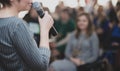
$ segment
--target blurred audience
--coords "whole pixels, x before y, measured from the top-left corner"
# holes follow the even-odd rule
[[[64,57],[64,53],[66,45],[67,41],[68,43],[69,33],[70,33],[74,30],[75,26],[74,22],[75,24],[74,20],[70,17],[69,9],[67,8],[66,8],[62,10],[60,15],[60,19],[54,22],[56,23],[54,25],[59,34],[58,35],[57,37],[56,35],[56,39],[55,43],[52,43],[54,44],[50,47],[55,47],[56,48],[56,52],[57,51],[61,54],[59,55],[61,59],[62,58]]]
[[[99,41],[97,36],[94,30],[93,24],[89,15],[90,14],[84,13],[80,13],[82,14],[78,15],[76,23],[77,23],[76,26],[77,26],[75,32],[72,33],[70,37],[70,39],[67,45],[65,53],[65,59],[63,60],[59,60],[52,63],[50,67],[50,71],[61,71],[59,70],[64,71],[77,71],[76,67],[82,65],[96,61],[99,55]],[[82,69],[81,67],[79,71],[82,71]]]
[[[112,1],[109,1],[108,7],[110,8],[107,10],[107,15],[109,19],[110,22],[115,22],[116,24],[117,20],[117,17],[115,9],[112,3]]]
[[[108,5],[109,5],[107,10],[107,8],[103,6],[98,4],[98,0],[85,0],[85,2],[86,6],[84,7],[80,6],[76,8],[66,7],[63,1],[60,1],[58,5],[56,6],[54,14],[49,11],[49,8],[42,6],[43,7],[45,11],[47,11],[51,14],[54,19],[55,24],[54,25],[59,34],[58,35],[54,37],[50,34],[50,38],[52,39],[52,41],[50,40],[50,45],[52,53],[52,58],[50,66],[50,71],[77,71],[82,71],[82,66],[83,68],[86,64],[95,62],[97,59],[98,58],[99,60],[99,50],[100,52],[99,46],[103,52],[101,54],[104,62],[104,60],[111,64],[111,65],[114,71],[120,71],[120,0],[116,3],[116,6],[113,6],[112,1],[110,0]],[[39,27],[37,17],[38,16],[36,11],[35,10],[31,8],[31,9],[28,13],[24,18],[25,21],[29,23],[28,25],[33,34],[35,39],[38,44],[39,42],[40,36],[39,38],[40,33],[38,33],[40,28]],[[80,68],[80,70],[77,70],[78,65]],[[52,33],[54,32],[50,30],[50,33]],[[77,17],[77,21],[76,19]],[[76,29],[75,27],[76,25]]]
[[[116,5],[116,11],[119,11],[120,9],[120,0],[118,0],[117,4]]]
[[[118,22],[117,22],[113,28],[112,35],[112,46],[115,47],[120,47],[120,9],[117,13]]]
[[[97,13],[98,14],[94,15],[94,21],[96,32],[99,38],[100,42],[100,46],[103,47],[104,47],[103,44],[104,46],[104,41],[107,39],[103,39],[106,37],[106,33],[108,26],[109,22],[104,11],[103,5],[102,7],[101,4],[98,8]]]

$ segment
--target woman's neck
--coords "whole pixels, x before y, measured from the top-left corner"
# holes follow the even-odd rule
[[[87,33],[86,30],[81,30],[81,34],[86,34]]]
[[[18,12],[19,13],[17,9],[14,7],[4,7],[6,8],[1,8],[0,11],[0,18],[5,18],[9,17],[18,16]]]

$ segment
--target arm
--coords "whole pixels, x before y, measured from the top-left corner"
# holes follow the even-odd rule
[[[98,58],[99,54],[99,42],[98,38],[96,34],[93,34],[90,40],[91,40],[90,43],[92,49],[91,54],[92,52],[92,56],[88,59],[84,60],[83,59],[84,63],[89,63],[93,62]]]
[[[69,41],[70,35],[71,34],[67,34],[67,36],[56,44],[57,47],[65,44]]]
[[[72,30],[73,32],[75,28],[75,24],[73,20],[71,20],[68,25],[69,28],[67,29],[69,30],[66,37],[57,43],[56,47],[57,45],[57,47],[65,44],[69,41],[70,36],[72,32]]]
[[[91,50],[92,56],[91,57],[87,59],[75,58],[71,58],[72,61],[78,66],[88,63],[94,62],[98,57],[99,55],[99,43],[98,38],[96,34],[93,34],[91,38],[90,37],[91,42],[90,40],[90,46],[91,44],[90,48],[92,48],[92,52]]]
[[[71,41],[72,43],[72,39],[71,36],[67,44],[65,52],[65,57],[69,59],[72,57],[72,53],[71,55],[72,50],[72,46]]]
[[[45,16],[41,19],[42,18],[38,18],[40,25],[41,30],[40,28],[40,35],[41,33],[40,38],[40,46],[44,47],[48,47],[49,49],[49,38],[48,34],[49,36],[49,31],[53,25],[54,22],[52,18],[48,13],[49,12],[45,12]]]
[[[49,63],[50,53],[49,46],[48,42],[49,44],[48,37],[48,30],[50,30],[45,28],[49,28],[51,24],[52,24],[50,20],[49,19],[51,18],[46,17],[42,19],[40,19],[41,24],[45,23],[44,24],[44,25],[41,26],[44,28],[41,28],[41,39],[42,37],[40,44],[41,42],[40,47],[41,48],[38,48],[32,36],[30,36],[30,33],[27,27],[26,27],[24,22],[18,24],[14,29],[15,29],[13,33],[11,34],[11,38],[13,42],[13,44],[17,52],[20,56],[23,61],[28,65],[28,67],[32,69],[32,70],[39,71],[39,70],[46,71]],[[48,22],[43,22],[44,21],[45,21],[46,18],[46,21],[49,21],[49,24]],[[47,26],[49,27],[46,27],[45,25],[48,24]]]
[[[34,71],[34,69],[38,70],[42,69],[45,70],[46,69],[49,62],[50,52],[51,51],[47,48],[43,48],[45,47],[38,48],[37,45],[32,37],[31,35],[30,37],[30,34],[28,30],[23,24],[23,23],[19,24],[18,24],[17,28],[15,30],[12,35],[12,39],[14,47],[15,47],[17,52],[23,60],[24,62],[25,60],[25,62],[28,66],[29,67],[33,69]]]

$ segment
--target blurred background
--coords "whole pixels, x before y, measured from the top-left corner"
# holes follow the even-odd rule
[[[54,32],[52,28],[50,31],[50,42],[51,56],[49,70],[47,71],[120,71],[120,0],[33,0],[35,3],[35,1],[40,2],[40,3],[45,11],[48,11],[49,15],[50,13],[54,20],[54,26],[58,32],[58,36],[54,36]],[[23,12],[19,14],[19,17],[24,19],[27,22],[30,29],[34,36],[35,41],[36,39],[37,44],[39,44],[40,35],[39,31],[40,27],[39,26],[37,17],[38,15],[35,10],[31,8],[32,9],[28,12]],[[85,30],[88,33],[84,34]]]
[[[80,6],[84,7],[88,4],[85,3],[85,0],[71,0],[70,1],[68,0],[33,0],[33,2],[42,2],[43,6],[48,7],[49,7],[50,12],[54,13],[52,12],[54,12],[57,5],[62,1],[63,1],[65,6],[68,6],[72,8],[76,8]],[[111,1],[109,0],[98,0],[97,4],[98,3],[100,5],[104,6],[106,9],[108,6],[108,1]],[[115,6],[118,0],[111,0],[114,6]],[[26,12],[22,12],[22,14],[21,12],[19,16],[22,17],[26,14]],[[92,1],[90,0],[86,0],[86,1],[90,2],[88,1]]]

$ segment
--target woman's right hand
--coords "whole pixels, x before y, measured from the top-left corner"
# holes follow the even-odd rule
[[[47,13],[49,12],[45,12],[45,14],[43,18],[38,17],[40,18],[38,18],[40,25],[40,47],[45,47],[49,48],[49,31],[53,25],[54,22],[52,17]]]
[[[45,12],[45,14],[43,18],[38,17],[39,23],[40,23],[40,27],[41,31],[48,32],[49,32],[50,28],[52,27],[54,22],[52,16],[51,18],[50,14],[47,13],[49,12]]]

